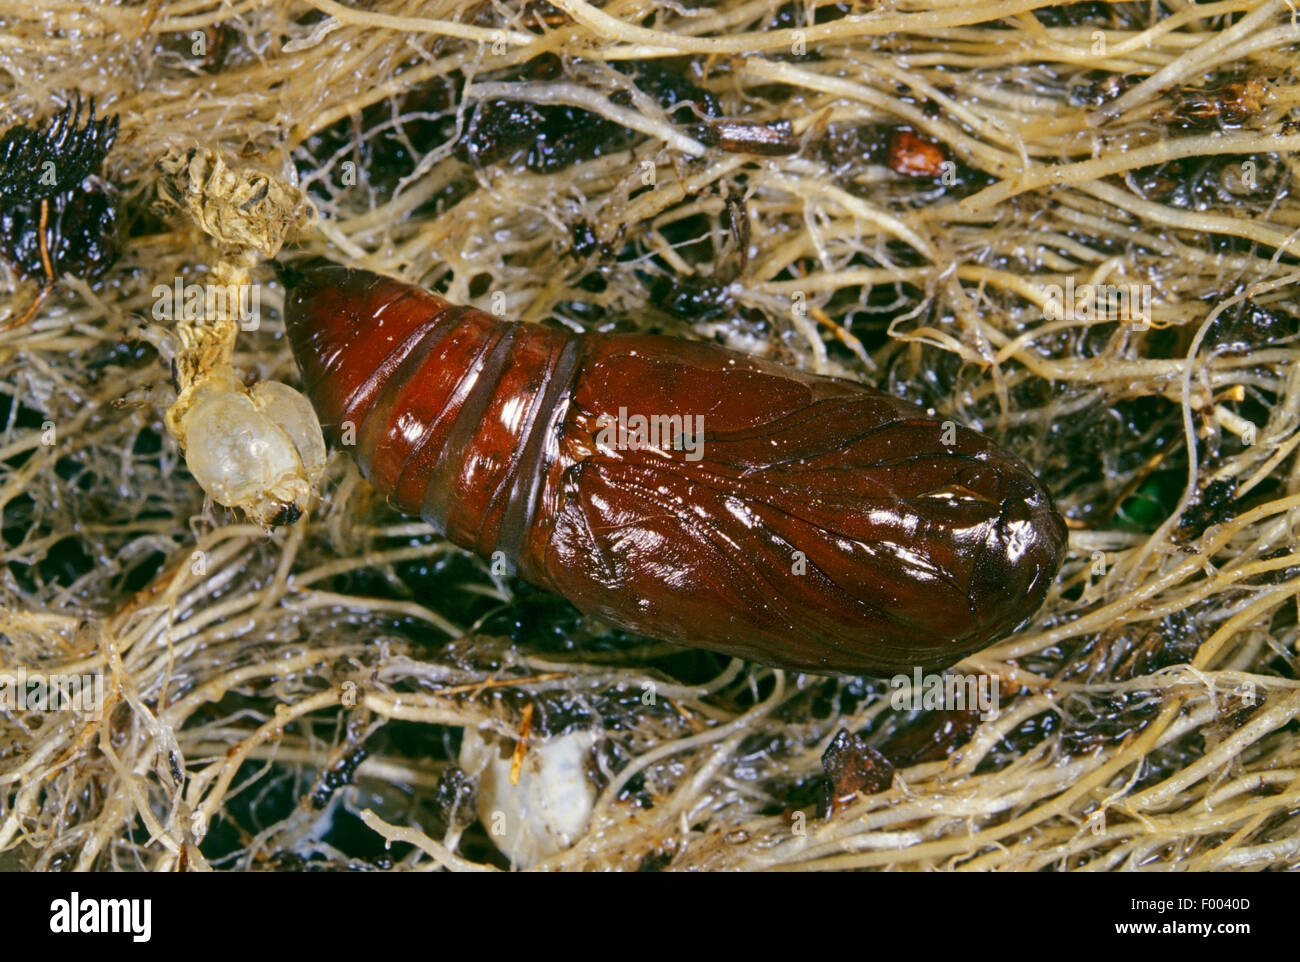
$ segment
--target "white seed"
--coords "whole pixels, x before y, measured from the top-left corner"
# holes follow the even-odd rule
[[[241,509],[260,525],[269,526],[296,517],[305,511],[325,463],[325,446],[318,420],[305,396],[280,382],[261,382],[248,392],[234,379],[214,378],[197,388],[183,420],[183,440],[189,469],[206,493],[220,504]]]
[[[572,846],[587,828],[597,792],[586,769],[587,757],[596,740],[594,733],[581,731],[544,739],[530,739],[521,769],[518,784],[510,785],[513,743],[466,728],[459,757],[460,766],[478,779],[477,811],[494,844],[517,867],[526,868]]]
[[[299,392],[278,381],[267,381],[256,384],[250,391],[254,400],[290,437],[295,447],[306,476],[314,480],[323,471],[326,460],[326,448],[318,417],[307,398]]]

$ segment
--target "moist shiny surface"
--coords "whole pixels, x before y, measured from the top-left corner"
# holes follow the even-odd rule
[[[288,329],[309,395],[328,431],[350,421],[357,426],[357,457],[368,478],[402,510],[422,514],[457,543],[486,555],[503,550],[526,579],[563,595],[583,611],[638,633],[799,670],[878,674],[947,665],[1010,632],[1039,608],[1064,556],[1067,531],[1049,496],[1026,466],[979,433],[934,418],[907,402],[848,381],[814,376],[711,345],[648,335],[575,335],[537,325],[511,324],[369,272],[327,266],[290,280],[286,306]],[[638,416],[703,428],[689,444],[626,445],[603,428]]]

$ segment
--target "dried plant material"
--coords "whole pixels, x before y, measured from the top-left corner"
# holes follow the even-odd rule
[[[183,210],[203,232],[227,252],[247,248],[272,258],[278,253],[288,232],[304,224],[308,218],[308,206],[300,190],[258,169],[233,167],[220,152],[207,148],[191,148],[187,150],[172,149],[157,162],[157,168],[164,176],[159,183],[160,192],[169,202]]]
[[[0,129],[36,124],[78,90],[121,123],[104,175],[120,186],[125,235],[117,263],[92,285],[69,278],[26,326],[0,334],[0,537],[0,698],[39,676],[101,678],[102,704],[80,710],[0,709],[0,856],[39,869],[509,869],[460,757],[465,737],[495,744],[507,777],[524,705],[534,706],[517,792],[540,745],[583,739],[589,818],[559,845],[528,856],[537,869],[1294,869],[1300,866],[1300,655],[1297,651],[1300,362],[1300,89],[1291,8],[1277,0],[1181,5],[1112,4],[672,4],[379,2],[157,3],[148,22],[132,7],[49,1],[5,5]],[[708,338],[814,371],[858,378],[987,432],[1039,470],[1070,523],[1071,553],[1040,614],[1017,633],[956,667],[957,677],[996,679],[997,711],[926,703],[927,679],[829,679],[774,671],[622,635],[470,558],[389,509],[338,456],[322,470],[319,505],[273,535],[205,499],[168,432],[170,360],[134,336],[143,316],[164,352],[198,351],[185,380],[230,363],[230,383],[302,385],[281,334],[279,288],[263,258],[282,241],[281,260],[322,256],[406,279],[503,317]],[[151,317],[158,287],[207,278],[223,262],[264,289],[258,329]],[[841,729],[881,756],[896,774],[819,819],[824,754]],[[726,151],[702,134],[717,119],[792,131],[799,151],[776,157]],[[901,128],[943,152],[937,178],[891,170],[889,141]],[[153,215],[162,159],[193,147],[213,153],[173,184],[186,212]],[[280,214],[251,225],[239,205],[270,203],[274,183],[287,193]],[[293,232],[295,190],[320,213]],[[235,208],[201,201],[211,183]]]
[[[823,792],[822,811],[828,818],[854,801],[860,796],[876,794],[889,788],[893,780],[894,768],[888,759],[858,736],[841,728],[822,756],[822,763],[827,779]]]
[[[246,389],[230,360],[242,321],[261,322],[251,292],[249,270],[261,256],[272,257],[280,250],[287,233],[306,224],[311,211],[300,191],[259,170],[234,168],[214,149],[171,150],[154,165],[164,176],[157,185],[163,199],[189,217],[217,246],[221,254],[210,273],[202,304],[179,319],[174,336],[158,329],[149,332],[162,351],[163,340],[180,345],[169,351],[172,379],[177,397],[164,416],[169,433],[181,443],[191,474],[218,504],[239,509],[265,528],[296,522],[311,503],[325,463],[325,446],[319,422],[303,395],[279,381],[265,381]],[[178,280],[168,313],[176,319],[185,294]],[[155,293],[170,295],[165,286]]]

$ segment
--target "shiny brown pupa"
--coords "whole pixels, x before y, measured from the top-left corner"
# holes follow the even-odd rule
[[[329,438],[353,436],[362,473],[402,511],[420,515],[455,543],[489,558],[499,551],[524,579],[562,595],[584,612],[633,632],[787,668],[827,673],[881,674],[945,666],[1011,632],[1040,607],[1066,551],[1066,529],[1047,492],[1025,465],[981,434],[929,415],[917,406],[846,380],[816,376],[709,344],[641,334],[579,334],[540,325],[509,322],[369,271],[329,266],[285,274],[287,331],[309,395]]]

